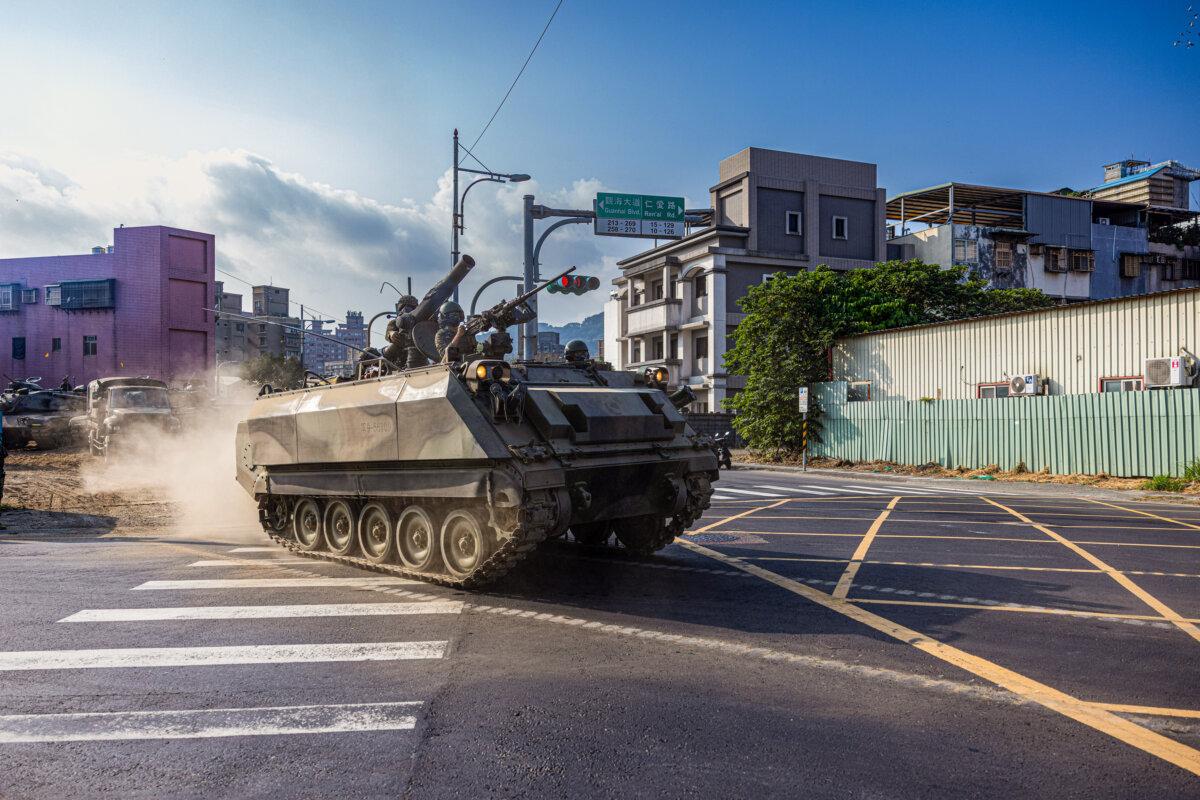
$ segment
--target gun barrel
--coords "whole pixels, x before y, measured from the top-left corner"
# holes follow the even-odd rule
[[[413,321],[418,322],[432,318],[437,312],[438,308],[452,296],[455,288],[463,281],[467,274],[475,265],[474,259],[468,255],[463,255],[446,276],[432,287],[426,294],[419,305],[410,314]]]

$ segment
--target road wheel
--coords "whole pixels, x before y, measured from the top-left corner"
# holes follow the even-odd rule
[[[383,563],[391,559],[393,548],[393,528],[390,514],[384,506],[376,502],[372,502],[365,505],[359,515],[358,522],[358,540],[360,549],[365,558],[373,563]]]
[[[327,504],[324,515],[324,533],[329,550],[338,555],[347,555],[352,551],[355,543],[356,520],[349,503],[343,500],[333,500]]]
[[[487,535],[475,514],[469,510],[459,509],[448,514],[441,528],[441,547],[443,560],[448,572],[455,578],[466,578],[479,568],[486,560],[491,551],[491,537]]]
[[[603,546],[607,543],[612,533],[612,525],[609,520],[588,523],[572,524],[571,531],[574,538],[577,543],[584,546]]]
[[[260,514],[263,524],[272,532],[278,534],[283,533],[288,524],[288,510],[286,501],[280,497],[274,497],[263,501]]]
[[[410,505],[401,512],[397,522],[395,536],[397,555],[404,566],[417,571],[426,571],[432,569],[437,551],[437,530],[428,511],[418,505]]]
[[[674,539],[667,531],[667,524],[665,519],[656,515],[647,515],[615,521],[614,526],[617,538],[629,551],[637,555],[649,555],[670,543]]]
[[[293,530],[297,543],[302,550],[311,551],[319,549],[322,543],[322,516],[320,507],[316,500],[307,497],[298,503],[293,519]]]

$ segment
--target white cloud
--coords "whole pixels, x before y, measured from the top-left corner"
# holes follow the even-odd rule
[[[0,154],[0,258],[86,252],[92,245],[109,243],[114,226],[162,224],[216,234],[218,266],[250,280],[291,287],[293,298],[339,318],[348,307],[372,313],[390,304],[390,289],[382,298],[377,291],[385,279],[401,287],[410,275],[419,295],[449,267],[450,175],[443,175],[429,199],[387,203],[286,172],[265,157],[242,150],[192,151],[180,158],[128,157],[70,177],[22,153]],[[561,189],[541,190],[535,181],[511,185],[484,183],[472,190],[467,200],[462,248],[479,262],[462,293],[466,302],[486,278],[522,272],[521,196],[530,192],[554,207],[587,208],[601,184],[595,179],[579,180]],[[544,272],[569,263],[606,281],[616,274],[614,259],[630,251],[629,243],[593,237],[589,226],[579,225],[556,231],[543,249]],[[543,304],[543,321],[566,322],[598,311],[608,291]],[[492,303],[513,286],[505,283],[482,299]],[[226,278],[232,291],[240,285]]]

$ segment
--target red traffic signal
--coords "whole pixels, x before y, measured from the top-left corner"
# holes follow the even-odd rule
[[[580,295],[586,292],[600,288],[600,279],[594,276],[572,275],[564,275],[548,287],[549,293],[559,293]]]

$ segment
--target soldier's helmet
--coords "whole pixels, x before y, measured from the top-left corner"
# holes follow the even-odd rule
[[[575,339],[568,342],[565,347],[565,357],[568,362],[577,362],[589,360],[590,356],[587,346],[582,340]]]
[[[401,295],[396,302],[397,311],[402,313],[407,311],[411,311],[417,307],[419,301],[414,296],[408,295]]]
[[[459,304],[453,301],[447,301],[439,308],[438,315],[438,323],[443,326],[460,324],[464,319],[464,314],[463,310]]]

